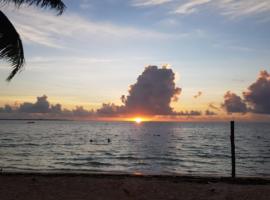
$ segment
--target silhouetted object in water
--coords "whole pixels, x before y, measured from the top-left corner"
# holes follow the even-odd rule
[[[13,25],[2,11],[0,11],[0,59],[6,59],[11,65],[13,69],[7,78],[7,81],[10,81],[24,65],[24,52],[22,42],[19,35]],[[13,3],[18,7],[19,7],[23,4],[31,5],[35,5],[41,7],[41,8],[45,8],[50,7],[48,8],[54,9],[58,11],[58,15],[61,15],[65,9],[65,4],[60,0],[0,0],[0,4],[4,4]]]
[[[111,139],[109,138],[107,140],[109,144],[111,141]]]
[[[231,156],[232,172],[232,178],[235,178],[235,170],[236,172],[235,165],[235,143],[234,128],[235,126],[233,125],[235,124],[234,121],[231,121],[231,137],[230,135],[231,143]]]
[[[92,139],[89,140],[92,144],[93,140]]]

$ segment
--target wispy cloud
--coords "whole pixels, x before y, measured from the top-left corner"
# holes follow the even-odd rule
[[[82,0],[80,3],[80,8],[83,9],[87,9],[91,8],[91,1],[87,0]]]
[[[175,11],[174,9],[174,13],[181,14],[190,14],[195,12],[198,8],[200,6],[208,3],[212,1],[210,0],[192,0],[188,1],[188,2],[177,7]]]
[[[189,14],[200,10],[203,6],[210,5],[212,9],[216,9],[220,13],[225,16],[227,16],[230,18],[237,18],[247,16],[252,16],[266,13],[270,11],[270,5],[269,0],[255,0],[257,1],[251,0],[202,0],[190,0],[185,4],[181,5],[176,11],[175,9],[175,13],[184,14]]]
[[[230,18],[237,18],[247,16],[251,16],[263,14],[270,12],[270,5],[269,0],[212,0],[157,0],[134,0],[132,5],[135,6],[145,7],[146,6],[159,6],[161,5],[171,9],[170,13],[185,15],[193,14],[194,13],[199,12],[206,7],[207,5],[209,9],[214,9],[220,14],[226,16]],[[170,6],[167,5],[170,3]]]
[[[143,7],[146,6],[153,6],[165,4],[173,1],[171,0],[133,0],[133,6]]]
[[[48,46],[49,47],[60,48],[78,41],[83,43],[93,41],[93,42],[100,41],[103,43],[107,41],[130,41],[130,39],[139,40],[149,39],[154,40],[167,39],[173,36],[166,33],[134,27],[122,26],[110,23],[92,21],[71,13],[68,13],[61,16],[56,16],[50,13],[28,7],[23,7],[19,10],[16,10],[8,8],[6,10],[7,15],[13,22],[25,42]]]

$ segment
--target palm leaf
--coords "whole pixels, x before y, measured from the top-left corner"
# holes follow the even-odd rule
[[[5,59],[9,62],[10,62],[13,69],[7,79],[9,82],[22,67],[24,63],[24,54],[22,42],[19,35],[14,27],[7,17],[6,18],[5,14],[0,11],[0,57],[1,59]]]
[[[58,15],[61,15],[65,9],[66,7],[64,3],[60,0],[0,0],[0,3],[4,4],[13,3],[17,6],[19,7],[20,6],[23,4],[26,4],[30,6],[33,5],[35,5],[42,8],[46,8],[48,7],[52,9],[54,9],[58,11]]]

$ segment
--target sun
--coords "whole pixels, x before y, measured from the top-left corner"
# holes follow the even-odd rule
[[[137,117],[133,119],[135,120],[134,121],[138,124],[140,124],[142,122],[142,118],[138,117]]]

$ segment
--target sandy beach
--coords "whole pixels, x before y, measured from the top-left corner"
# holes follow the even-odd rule
[[[172,200],[176,199],[195,200],[209,200],[213,199],[236,200],[269,200],[270,194],[270,179],[245,178],[233,180],[229,178],[183,177],[185,176],[153,176],[131,175],[115,175],[93,174],[44,174],[30,173],[26,174],[20,173],[2,173],[0,176],[0,199],[3,200],[66,200],[107,199],[119,200],[124,199],[165,199]]]

